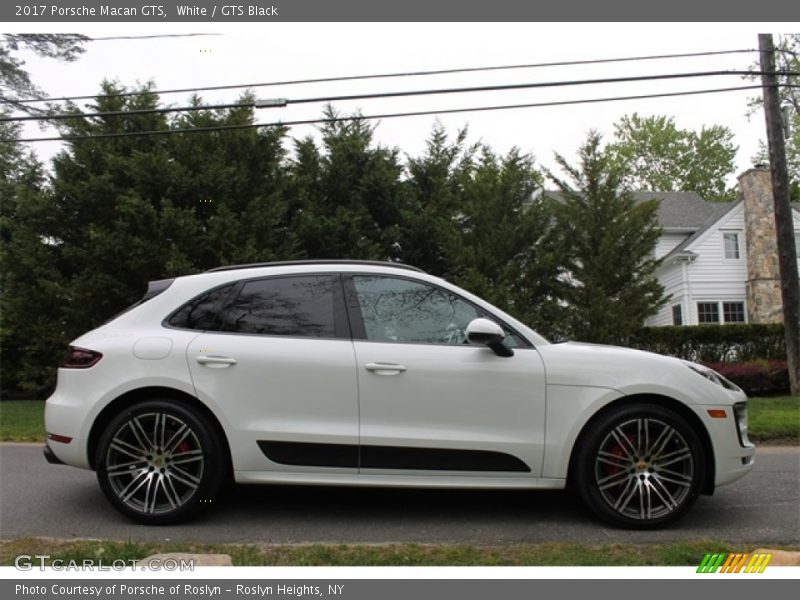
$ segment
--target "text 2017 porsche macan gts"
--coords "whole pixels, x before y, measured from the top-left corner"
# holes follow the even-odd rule
[[[152,283],[139,304],[73,342],[58,373],[58,387],[46,403],[47,460],[95,470],[102,490],[117,509],[137,521],[154,524],[178,522],[208,506],[226,482],[470,488],[560,489],[572,482],[587,505],[601,518],[626,527],[656,527],[672,521],[686,511],[698,496],[744,476],[753,466],[754,448],[747,438],[746,394],[712,370],[686,361],[631,349],[574,343],[551,344],[522,323],[470,293],[416,269],[398,264],[351,261],[307,261],[231,267]]]

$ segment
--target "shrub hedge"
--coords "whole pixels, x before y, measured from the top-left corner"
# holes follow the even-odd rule
[[[788,392],[790,388],[789,375],[786,361],[769,361],[762,360],[746,362],[727,362],[703,363],[718,372],[741,388],[749,395],[768,395]]]
[[[641,328],[629,342],[632,347],[699,362],[708,366],[738,385],[749,395],[761,395],[789,392],[789,382],[783,324],[740,324],[736,325],[713,325]]]
[[[632,347],[703,363],[717,363],[742,362],[758,360],[779,361],[786,361],[786,352],[783,324],[771,324],[704,325],[692,326],[650,327],[639,329],[628,343]]]

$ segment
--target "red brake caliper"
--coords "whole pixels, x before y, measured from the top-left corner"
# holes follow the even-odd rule
[[[616,444],[607,451],[610,453],[624,461],[625,452],[619,444]],[[622,467],[616,466],[617,465],[606,464],[606,476],[610,476],[615,475],[621,471],[622,471]],[[636,447],[633,436],[630,434],[626,434],[626,437],[631,447]]]

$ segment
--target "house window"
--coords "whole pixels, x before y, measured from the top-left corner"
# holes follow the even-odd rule
[[[698,320],[698,324],[711,323],[719,323],[719,304],[716,302],[697,302]]]
[[[723,315],[725,323],[744,323],[745,319],[744,302],[723,302]]]
[[[680,304],[672,305],[672,318],[674,326],[679,326],[683,325],[682,311],[682,307]]]
[[[739,234],[734,232],[723,233],[724,255],[726,259],[740,259],[739,240]]]

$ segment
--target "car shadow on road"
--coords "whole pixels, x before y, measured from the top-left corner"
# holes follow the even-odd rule
[[[344,487],[332,486],[236,485],[225,493],[219,504],[228,509],[234,509],[237,514],[257,518],[268,505],[271,518],[281,517],[288,518],[300,515],[305,519],[336,519],[340,522],[352,520],[362,523],[367,518],[389,522],[397,518],[432,519],[439,521],[460,521],[466,519],[487,521],[512,520],[536,515],[543,519],[584,522],[590,517],[577,496],[564,491],[498,490],[468,490],[397,488]]]

